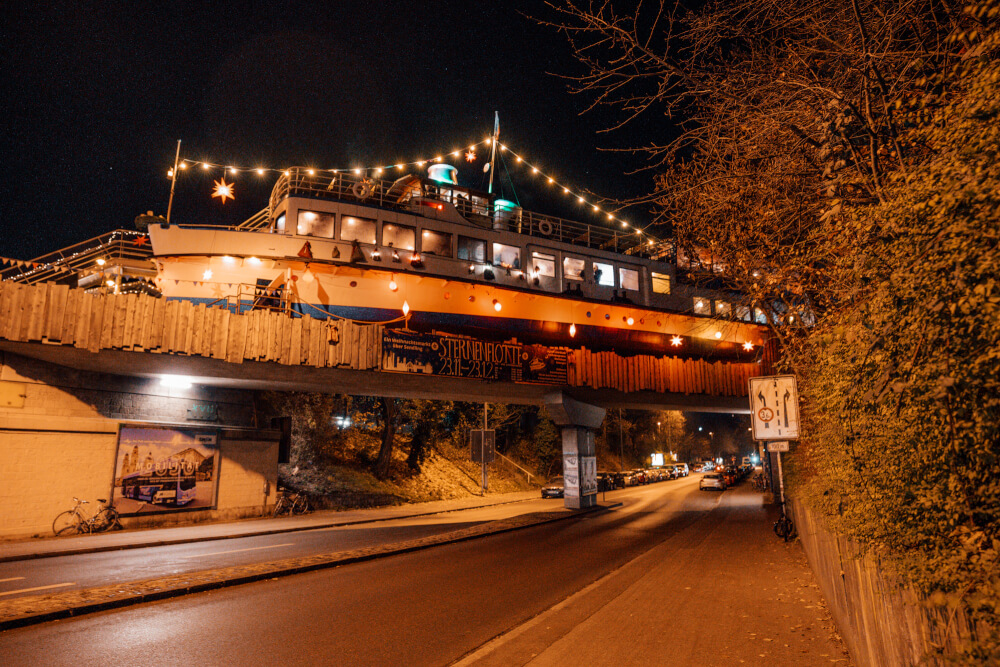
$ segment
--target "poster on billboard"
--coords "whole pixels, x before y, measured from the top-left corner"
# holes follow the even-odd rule
[[[180,426],[122,425],[119,430],[118,447],[114,471],[114,485],[112,491],[112,503],[120,514],[128,515],[210,509],[216,505],[217,475],[219,461],[218,432],[213,429]]]

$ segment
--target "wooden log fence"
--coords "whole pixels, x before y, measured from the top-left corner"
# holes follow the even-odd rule
[[[344,320],[318,320],[310,317],[292,318],[282,313],[260,310],[237,314],[225,308],[212,308],[186,301],[164,299],[142,294],[96,295],[54,283],[31,285],[3,281],[0,285],[0,338],[13,341],[72,346],[92,352],[108,349],[207,357],[239,364],[246,360],[319,367],[343,367],[360,370],[379,369],[381,360],[382,326],[355,323]]]

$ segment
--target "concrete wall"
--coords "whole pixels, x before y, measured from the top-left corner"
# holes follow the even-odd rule
[[[98,499],[109,499],[114,479],[119,424],[140,423],[203,426],[219,429],[219,451],[217,504],[214,509],[146,515],[122,519],[127,526],[167,525],[259,515],[274,499],[277,478],[278,432],[254,428],[253,400],[250,392],[194,386],[190,389],[167,389],[154,380],[81,372],[0,351],[0,508],[0,537],[13,537],[51,534],[52,521],[58,513],[72,506],[74,496],[94,503]],[[212,406],[216,421],[193,420],[205,414],[191,406]]]
[[[808,559],[854,661],[861,667],[900,667],[921,664],[933,647],[955,647],[973,633],[966,618],[961,612],[921,604],[916,594],[883,572],[878,557],[871,554],[860,555],[861,551],[853,541],[843,536],[832,534],[821,519],[801,503],[789,499],[794,522]]]

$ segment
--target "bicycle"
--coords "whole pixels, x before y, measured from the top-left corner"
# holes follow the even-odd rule
[[[773,529],[776,535],[781,538],[786,542],[788,541],[794,532],[794,526],[791,520],[786,513],[784,503],[782,503],[782,512],[781,516],[774,524]]]
[[[76,504],[72,509],[60,513],[53,522],[53,534],[58,535],[64,535],[85,533],[102,532],[108,530],[122,528],[117,510],[104,499],[97,499],[101,506],[97,513],[90,517],[84,515],[81,507],[89,501],[73,497]]]
[[[291,515],[307,513],[310,509],[308,497],[303,492],[298,492],[291,494],[285,489],[279,489],[279,496],[275,504],[272,515],[276,517],[285,514]]]

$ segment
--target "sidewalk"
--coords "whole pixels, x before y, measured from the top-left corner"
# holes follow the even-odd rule
[[[761,495],[743,485],[726,492],[720,503],[718,521],[699,521],[685,528],[666,541],[523,624],[508,631],[456,663],[454,667],[503,667],[514,664],[542,667],[581,663],[591,667],[628,665],[801,667],[852,664],[799,541],[783,542],[771,532],[777,509],[763,505]]]
[[[156,546],[218,540],[384,521],[514,503],[537,499],[538,491],[524,491],[513,493],[374,508],[342,511],[331,510],[317,511],[306,515],[247,519],[232,522],[198,524],[164,528],[138,529],[69,537],[51,537],[4,542],[0,542],[0,562],[22,560]]]

